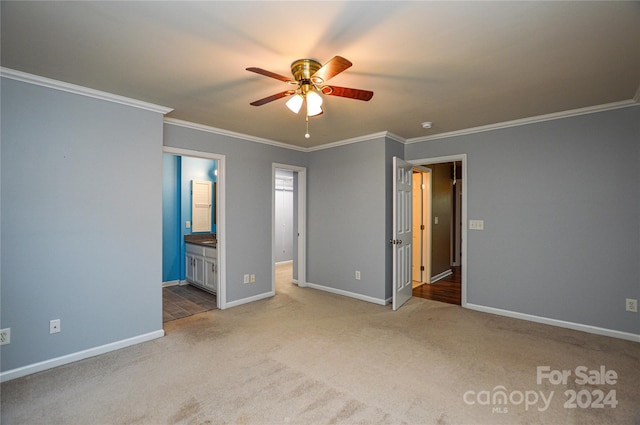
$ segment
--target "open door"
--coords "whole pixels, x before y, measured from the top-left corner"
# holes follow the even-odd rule
[[[393,246],[393,277],[392,306],[395,311],[412,297],[412,272],[411,268],[412,260],[412,175],[413,165],[394,156],[393,161],[393,173],[394,177],[393,186],[393,234],[390,242]]]

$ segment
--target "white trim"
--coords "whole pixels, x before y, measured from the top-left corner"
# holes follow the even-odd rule
[[[468,184],[467,171],[468,169],[467,154],[457,154],[445,156],[419,159],[411,160],[407,160],[410,164],[428,166],[430,164],[460,161],[462,162],[462,210],[461,212],[462,226],[461,264],[461,306],[466,308],[467,302],[467,270],[468,266],[467,233],[468,227],[467,223],[468,195]]]
[[[281,265],[292,264],[293,262],[293,260],[284,260],[286,261],[275,262],[276,267],[277,266]]]
[[[275,291],[270,291],[268,292],[249,297],[226,303],[226,307],[229,308],[236,307],[245,304],[257,301],[275,296]]]
[[[311,152],[321,150],[328,149],[351,144],[362,142],[370,141],[377,138],[389,138],[393,140],[397,141],[401,143],[405,143],[405,139],[399,136],[387,131],[366,135],[344,140],[308,148],[304,151]]]
[[[200,131],[226,136],[248,141],[265,144],[278,147],[303,152],[311,152],[319,150],[328,149],[340,146],[362,142],[383,137],[392,139],[401,143],[405,143],[406,139],[387,131],[344,140],[309,148],[300,147],[286,143],[235,132],[205,125],[177,119],[168,117],[164,117],[164,123]]]
[[[174,280],[172,281],[163,282],[162,284],[163,289],[164,287],[177,286],[181,285],[181,280]]]
[[[40,86],[106,101],[117,103],[162,114],[167,114],[174,109],[130,98],[77,85],[43,77],[7,68],[0,67],[0,76],[11,79]]]
[[[226,301],[226,217],[226,156],[207,152],[196,151],[168,146],[163,146],[163,153],[184,156],[217,160],[218,162],[218,174],[217,197],[216,201],[217,207],[217,217],[216,232],[218,259],[218,280],[217,305],[218,309],[223,310],[227,308]]]
[[[0,373],[0,382],[3,382],[46,370],[81,360],[124,348],[130,346],[149,341],[165,336],[164,330],[160,329],[149,333],[103,345],[55,358],[25,366],[10,370]]]
[[[209,126],[173,118],[165,117],[164,122],[166,124],[178,126],[195,130],[231,137],[240,139],[246,141],[255,142],[298,151],[307,151],[307,149],[293,145],[267,139],[244,134]]]
[[[380,299],[356,293],[344,290],[326,286],[312,283],[306,281],[306,286],[310,288],[327,292],[334,294],[348,297],[380,305],[387,305],[390,299]]]
[[[465,307],[476,311],[492,314],[549,325],[580,331],[588,333],[606,336],[627,340],[635,342],[640,342],[640,335],[631,333],[608,329],[594,326],[554,319],[528,314],[468,303]]]
[[[431,278],[431,282],[429,283],[434,283],[445,278],[446,277],[452,275],[453,273],[451,269],[449,269],[435,276],[432,276]]]
[[[558,112],[554,113],[497,123],[454,131],[427,136],[407,139],[405,143],[408,144],[466,135],[495,130],[537,123],[595,113],[624,108],[638,106],[637,100],[627,100],[623,101]],[[635,96],[640,96],[637,92]]]
[[[387,131],[366,135],[309,148],[305,148],[281,142],[226,130],[173,118],[164,118],[165,123],[250,141],[303,152],[309,152],[366,141],[381,137],[389,138],[404,144],[409,144],[477,133],[553,120],[640,105],[640,87],[638,87],[633,99],[548,114],[470,128],[427,136],[407,139]],[[165,115],[175,109],[118,95],[15,70],[8,68],[0,67],[0,76],[6,78],[67,92],[125,105],[158,113]]]

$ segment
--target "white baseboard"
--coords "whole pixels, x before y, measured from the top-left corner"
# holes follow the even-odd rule
[[[465,307],[472,310],[504,316],[544,324],[600,335],[637,342],[640,342],[640,335],[631,333],[613,330],[594,326],[543,317],[490,307],[466,303]]]
[[[431,279],[430,283],[434,283],[445,278],[453,274],[452,270],[450,269],[431,277]]]
[[[388,301],[384,299],[380,299],[352,292],[334,288],[316,284],[308,282],[306,282],[305,286],[315,289],[339,295],[345,296],[372,303],[382,305],[386,305]]]
[[[226,304],[225,309],[239,306],[245,304],[257,301],[275,296],[275,291],[270,291],[268,292],[249,297],[234,301],[228,302]]]
[[[127,347],[133,345],[153,340],[165,336],[164,330],[161,329],[156,331],[130,338],[77,352],[25,366],[10,370],[0,373],[0,382],[3,382],[18,378],[35,373],[81,360]]]
[[[164,282],[162,283],[162,287],[176,286],[181,284],[182,281],[178,280],[172,280],[174,281],[170,281]]]
[[[276,262],[275,265],[277,266],[281,265],[292,264],[293,262],[293,260],[284,260],[286,261]]]

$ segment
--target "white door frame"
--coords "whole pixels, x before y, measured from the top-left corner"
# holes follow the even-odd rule
[[[286,170],[294,172],[298,174],[297,195],[297,205],[298,209],[297,216],[297,247],[298,287],[306,287],[306,171],[306,167],[277,163],[272,163],[272,246],[272,277],[271,292],[275,295],[275,263],[276,259],[275,212],[275,191],[276,169]]]
[[[163,153],[181,156],[216,160],[218,161],[217,168],[218,172],[217,181],[217,190],[215,202],[217,218],[216,227],[216,232],[218,261],[217,276],[218,288],[216,296],[218,309],[223,310],[226,308],[226,242],[225,193],[226,179],[224,178],[226,169],[225,156],[217,154],[163,146]]]
[[[415,165],[420,165],[428,167],[431,164],[462,161],[462,204],[461,209],[462,221],[461,238],[462,236],[461,253],[461,307],[467,307],[467,266],[468,262],[467,243],[467,230],[468,226],[467,219],[467,198],[468,194],[467,185],[467,171],[468,167],[466,154],[458,154],[446,156],[409,160],[406,161]]]

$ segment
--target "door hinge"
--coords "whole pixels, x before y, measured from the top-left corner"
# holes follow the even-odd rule
[[[423,223],[420,227],[421,230],[425,230],[425,226]]]
[[[425,267],[423,266],[421,266],[420,269],[420,271],[425,271]]]

